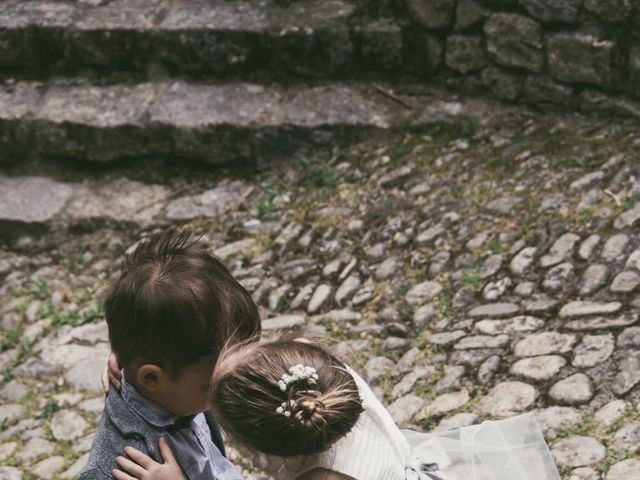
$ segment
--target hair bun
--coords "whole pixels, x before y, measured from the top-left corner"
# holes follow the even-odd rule
[[[321,430],[327,423],[324,415],[326,408],[324,403],[320,399],[309,396],[296,400],[292,413],[293,418],[303,427],[307,429],[316,429]]]

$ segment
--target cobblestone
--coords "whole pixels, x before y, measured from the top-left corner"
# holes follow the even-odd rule
[[[242,180],[220,180],[221,173],[181,167],[165,177],[162,169],[122,166],[104,176],[85,171],[88,185],[110,185],[122,170],[128,185],[162,186],[152,195],[154,218],[132,215],[125,226],[107,218],[66,225],[47,223],[47,231],[28,231],[0,248],[0,322],[3,334],[0,366],[6,379],[0,386],[0,419],[8,419],[0,436],[0,478],[23,478],[35,471],[44,477],[73,478],[81,467],[104,404],[97,379],[108,353],[107,332],[98,301],[99,291],[117,276],[120,256],[144,235],[173,225],[204,232],[201,242],[217,253],[252,294],[261,312],[264,334],[315,335],[364,375],[399,423],[445,429],[534,410],[564,477],[588,478],[611,466],[603,478],[627,480],[637,473],[638,409],[640,402],[639,278],[640,270],[637,193],[637,124],[574,116],[555,116],[512,110],[513,121],[495,123],[490,113],[461,129],[449,127],[363,144],[338,152],[335,159],[309,157],[305,169],[285,162],[259,174],[237,173]],[[55,177],[73,191],[85,180],[76,172]],[[96,214],[95,201],[86,201],[87,213]],[[586,200],[589,205],[584,213],[576,207]],[[64,460],[55,444],[64,442]]]

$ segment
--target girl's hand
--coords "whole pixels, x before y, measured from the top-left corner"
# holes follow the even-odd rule
[[[111,384],[118,390],[122,389],[121,388],[121,373],[119,364],[115,355],[112,351],[108,358],[106,366],[102,374],[101,378],[101,382],[103,390],[105,395],[107,395]]]
[[[170,448],[163,437],[160,437],[159,444],[159,449],[164,463],[161,464],[156,462],[147,455],[132,447],[125,447],[125,452],[132,460],[120,456],[116,458],[116,463],[126,472],[116,469],[112,470],[113,477],[118,480],[185,480],[180,468],[174,457]]]

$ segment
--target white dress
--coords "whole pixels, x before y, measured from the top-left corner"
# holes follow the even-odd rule
[[[277,480],[293,480],[315,468],[323,468],[349,476],[356,480],[560,480],[549,451],[532,414],[522,415],[509,420],[488,422],[448,432],[424,433],[399,429],[387,411],[364,381],[351,370],[363,402],[363,411],[353,429],[324,452],[306,456],[287,457],[263,456],[261,464]]]

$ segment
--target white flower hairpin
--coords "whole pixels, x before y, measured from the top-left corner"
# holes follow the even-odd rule
[[[319,377],[315,368],[309,366],[305,366],[301,364],[297,364],[289,369],[289,374],[283,374],[281,380],[278,381],[278,385],[283,392],[286,392],[291,384],[304,381],[308,385],[315,385]],[[291,417],[291,409],[295,407],[295,400],[288,400],[290,401],[282,402],[280,406],[276,408],[275,412],[286,417]],[[312,390],[304,390],[300,392],[315,392]]]
[[[315,368],[309,366],[305,366],[301,364],[297,364],[289,369],[289,374],[283,374],[281,379],[278,383],[282,391],[287,391],[289,385],[303,380],[311,385],[315,385],[319,377]]]

